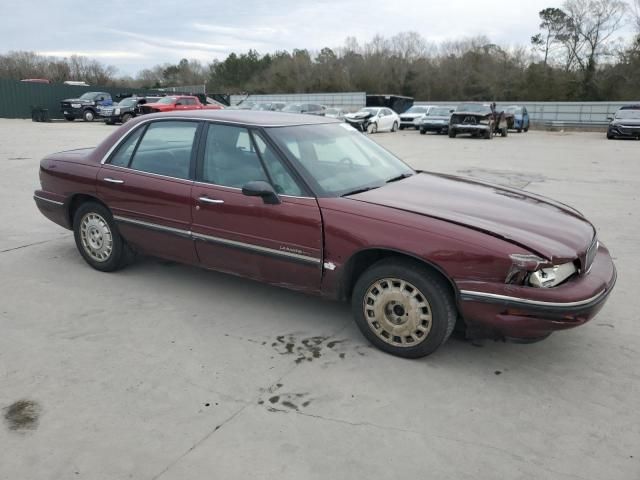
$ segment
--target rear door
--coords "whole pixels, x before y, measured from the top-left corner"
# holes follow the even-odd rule
[[[240,126],[209,123],[203,134],[197,172],[197,180],[193,189],[193,218],[192,229],[198,255],[203,265],[216,270],[228,272],[295,289],[313,292],[319,291],[322,271],[322,222],[316,199],[306,194],[291,172],[262,134]],[[245,196],[241,188],[249,181],[268,181],[279,194],[280,204],[265,204],[262,198]]]
[[[137,249],[147,253],[188,263],[196,263],[195,250],[190,236],[191,212],[191,194],[195,164],[195,146],[202,123],[193,121],[159,120],[141,126],[132,131],[100,169],[97,180],[99,197],[111,210],[123,237]]]

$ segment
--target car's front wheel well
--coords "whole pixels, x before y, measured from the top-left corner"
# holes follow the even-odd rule
[[[67,219],[69,228],[73,228],[73,220],[76,212],[79,207],[83,204],[87,202],[95,202],[102,205],[109,210],[107,206],[97,198],[93,196],[85,194],[74,194],[68,202],[67,207]]]
[[[339,297],[344,300],[350,300],[355,284],[360,276],[371,266],[381,260],[395,257],[399,259],[411,261],[426,268],[443,279],[445,284],[447,285],[453,298],[457,300],[458,296],[454,282],[445,274],[441,268],[423,259],[406,253],[388,249],[367,249],[354,254],[346,263],[344,267]]]

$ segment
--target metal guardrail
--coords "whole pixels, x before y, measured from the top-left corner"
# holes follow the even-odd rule
[[[366,105],[366,92],[342,92],[340,93],[310,93],[288,94],[263,94],[241,95],[230,95],[230,101],[231,105],[236,105],[241,102],[278,102],[317,103],[332,107],[338,107],[350,110],[358,110]]]
[[[610,102],[497,102],[498,108],[510,105],[520,105],[527,108],[532,123],[549,127],[583,128],[605,128],[608,124],[607,117],[611,116],[623,105],[640,104],[640,100],[636,101]],[[421,101],[414,104],[429,105],[455,105],[465,102],[431,102]]]

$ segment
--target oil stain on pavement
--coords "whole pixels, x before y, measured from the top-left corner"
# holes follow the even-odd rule
[[[9,406],[4,408],[4,419],[10,431],[23,431],[34,430],[37,428],[39,419],[41,412],[41,407],[37,402],[30,400],[23,399],[15,402]]]

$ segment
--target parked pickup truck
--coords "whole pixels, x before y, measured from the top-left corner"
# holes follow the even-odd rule
[[[165,112],[187,110],[201,110],[206,109],[215,110],[223,108],[217,105],[202,104],[197,96],[166,96],[154,103],[148,103],[140,107],[141,112],[144,114],[150,113]]]
[[[110,94],[106,92],[86,92],[78,98],[61,100],[61,110],[65,119],[69,121],[72,121],[78,118],[91,122],[99,115],[98,109],[103,106],[109,106],[113,104],[112,98]]]

